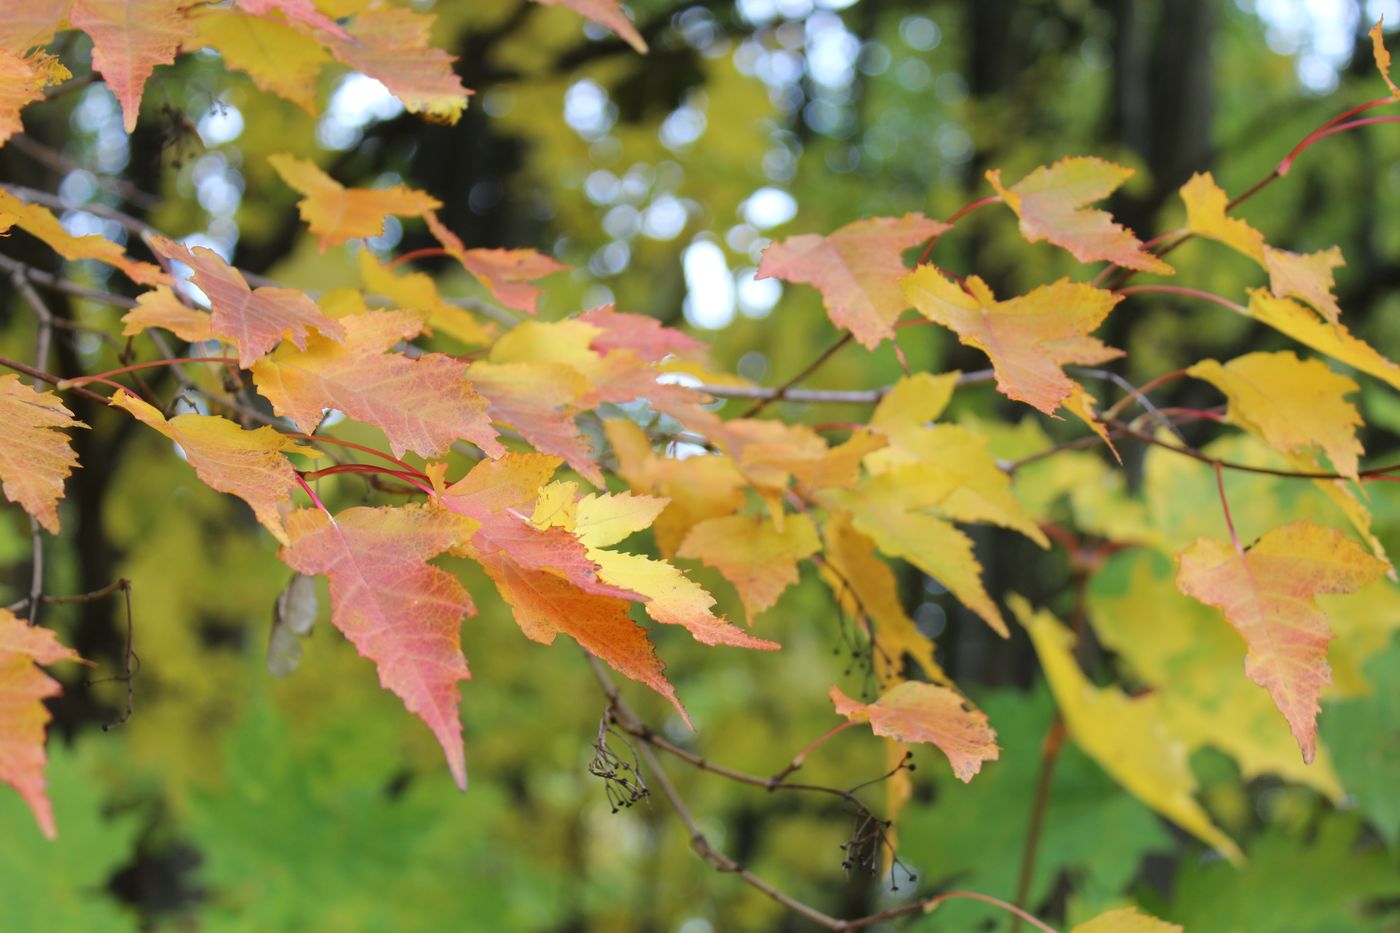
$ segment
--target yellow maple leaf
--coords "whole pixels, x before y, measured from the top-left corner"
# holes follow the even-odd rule
[[[1073,656],[1073,634],[1046,611],[1034,611],[1024,599],[1014,594],[1007,600],[1012,612],[1029,633],[1071,738],[1129,793],[1238,864],[1244,857],[1233,841],[1218,828],[1193,796],[1197,785],[1188,765],[1186,746],[1165,728],[1159,699],[1154,696],[1129,697],[1116,687],[1098,688],[1085,677]]]
[[[248,14],[236,8],[205,9],[192,18],[197,31],[193,40],[185,44],[188,50],[207,47],[217,50],[228,67],[245,72],[257,87],[293,102],[314,116],[316,112],[317,82],[321,71],[332,59],[320,42],[278,19]]]
[[[152,327],[159,327],[169,331],[182,340],[193,343],[215,339],[212,330],[209,314],[189,308],[181,302],[171,289],[162,286],[154,290],[142,293],[137,299],[137,305],[123,316],[123,336],[135,336]]]
[[[1319,449],[1327,455],[1336,471],[1356,481],[1362,447],[1354,432],[1363,424],[1361,417],[1345,396],[1359,390],[1354,381],[1331,371],[1321,360],[1303,360],[1291,352],[1254,352],[1222,364],[1215,360],[1204,360],[1190,367],[1187,372],[1214,385],[1229,398],[1228,420],[1259,437],[1285,455]]]
[[[0,233],[14,225],[42,241],[60,255],[69,260],[93,259],[118,268],[136,283],[151,286],[171,284],[171,279],[158,266],[128,258],[119,244],[100,235],[94,234],[75,236],[69,234],[58,219],[47,209],[39,205],[25,203],[7,191],[0,189]]]
[[[418,216],[441,207],[441,203],[425,193],[399,185],[383,189],[346,188],[311,162],[282,153],[268,156],[268,161],[286,183],[304,196],[298,203],[299,214],[317,237],[321,251],[351,239],[379,236],[383,231],[386,216]]]
[[[38,52],[25,58],[0,47],[0,144],[24,129],[19,114],[27,104],[45,98],[44,88],[59,83],[72,75],[54,57]]]
[[[468,345],[477,346],[489,344],[493,338],[493,334],[465,309],[450,304],[443,299],[433,279],[426,274],[415,272],[396,275],[369,250],[361,249],[357,258],[362,283],[367,291],[384,296],[401,309],[426,312],[428,325],[435,331],[444,333]]]
[[[750,620],[773,606],[784,591],[798,581],[797,561],[805,559],[820,550],[820,542],[811,519],[805,513],[789,514],[780,529],[772,518],[734,515],[706,520],[694,525],[677,550],[678,557],[698,559],[719,571],[737,590]]]
[[[1141,913],[1136,907],[1127,907],[1109,911],[1081,924],[1077,924],[1069,933],[1182,933],[1184,927]]]
[[[940,468],[931,464],[917,464],[866,477],[854,490],[825,490],[816,497],[825,508],[849,511],[855,528],[872,539],[882,553],[909,561],[945,586],[958,600],[981,617],[1004,638],[1010,636],[1000,612],[986,592],[980,578],[981,567],[975,559],[970,539],[950,522],[934,514],[950,492],[939,477]]]
[[[1249,315],[1315,350],[1386,382],[1395,388],[1400,389],[1400,366],[1385,357],[1363,341],[1353,336],[1343,324],[1320,321],[1315,314],[1296,302],[1275,296],[1263,289],[1250,290]]]
[[[542,489],[532,521],[542,527],[560,526],[571,532],[584,544],[588,558],[597,564],[599,579],[645,597],[644,610],[655,622],[684,626],[699,642],[709,645],[724,644],[775,651],[780,645],[753,636],[713,613],[714,598],[677,568],[666,561],[607,549],[633,533],[649,527],[668,503],[662,498],[626,494],[588,495],[576,500],[577,485],[569,482],[556,482]]]
[[[246,430],[235,423],[219,416],[185,413],[167,421],[159,410],[127,391],[119,391],[108,401],[178,444],[202,481],[212,488],[241,498],[251,507],[259,521],[284,545],[289,544],[278,507],[290,502],[292,493],[299,488],[293,467],[283,454],[300,450],[296,442],[270,427]]]

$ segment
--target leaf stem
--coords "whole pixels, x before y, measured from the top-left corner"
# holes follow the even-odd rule
[[[1227,308],[1248,317],[1249,313],[1245,307],[1208,291],[1181,286],[1163,285],[1143,285],[1116,289],[1116,293],[1125,296],[1129,295],[1154,293],[1179,295],[1211,302]]]
[[[215,363],[238,364],[238,359],[230,357],[177,357],[136,363],[104,372],[62,380],[58,387],[62,389],[74,388],[93,381],[107,381],[110,377],[152,368],[189,363]]]
[[[944,222],[950,229],[959,219],[984,206],[1003,200],[999,195],[991,195],[971,202],[958,210]],[[928,263],[932,253],[942,235],[949,231],[946,229],[931,236],[916,262],[916,266]]]
[[[426,247],[407,252],[394,258],[387,263],[387,268],[393,268],[416,259],[438,257],[452,255],[449,251],[442,247]]]
[[[1223,482],[1223,464],[1217,460],[1214,464],[1214,468],[1219,496],[1230,539],[1237,553],[1243,555],[1245,550],[1237,534],[1230,510]]]

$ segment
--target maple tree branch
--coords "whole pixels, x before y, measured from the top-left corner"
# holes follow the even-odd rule
[[[82,286],[4,255],[0,253],[0,270],[13,274],[17,272],[41,287],[117,307],[130,309],[136,307],[137,301],[116,294]],[[95,332],[102,332],[95,328],[83,328]]]
[[[770,395],[761,398],[752,406],[739,416],[742,418],[752,418],[774,401],[783,399],[787,392],[814,373],[840,350],[854,339],[854,332],[847,331],[809,364],[779,387]]]
[[[56,387],[65,380],[57,376],[4,357],[0,357],[0,367],[8,368],[27,375]],[[65,387],[65,391],[69,391],[105,406],[109,402],[106,397],[81,387]]]
[[[735,386],[701,383],[693,387],[716,398],[755,399],[763,400],[765,404],[781,397],[783,401],[806,403],[861,404],[878,404],[895,386],[891,385],[873,389],[863,390],[802,389],[789,386],[776,388],[756,386]],[[969,385],[993,381],[994,375],[992,368],[960,374],[957,380],[957,386]]]

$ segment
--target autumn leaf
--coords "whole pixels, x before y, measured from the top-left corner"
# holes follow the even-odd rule
[[[992,361],[999,392],[1026,403],[1051,416],[1081,388],[1061,370],[1062,364],[1103,361],[1119,354],[1086,335],[1100,325],[1122,296],[1086,285],[1065,280],[1039,287],[1024,296],[998,303],[986,284],[977,276],[968,276],[966,293],[932,266],[923,266],[902,280],[904,290],[915,307],[929,319],[956,332],[961,342],[985,352]]]
[[[1311,762],[1315,756],[1318,697],[1332,676],[1326,660],[1327,644],[1332,635],[1328,617],[1315,600],[1319,594],[1348,594],[1384,575],[1387,565],[1336,530],[1301,520],[1267,532],[1246,551],[1238,551],[1228,543],[1204,537],[1178,555],[1178,585],[1185,594],[1221,610],[1247,643],[1245,673],[1268,691],[1289,725],[1306,761]]]
[[[29,103],[44,99],[46,87],[57,84],[72,76],[70,72],[54,57],[38,52],[26,57],[7,51],[0,46],[0,145],[4,144],[12,135],[24,131],[19,112]]]
[[[868,722],[876,735],[886,736],[902,742],[935,744],[948,759],[957,778],[967,784],[980,770],[984,762],[997,760],[1000,753],[995,741],[996,735],[984,714],[968,705],[964,697],[949,687],[915,681],[906,681],[887,691],[874,703],[864,704],[852,699],[834,685],[829,691],[837,713],[854,722]]]
[[[69,14],[71,25],[86,32],[92,40],[92,67],[101,75],[116,97],[124,115],[124,127],[127,133],[135,131],[144,85],[157,65],[173,63],[177,51],[193,33],[193,27],[186,15],[187,0],[75,0]]]
[[[381,6],[358,11],[349,29],[350,39],[342,40],[328,35],[325,42],[332,54],[343,63],[381,82],[410,112],[422,114],[431,122],[455,124],[465,109],[470,91],[463,87],[452,66],[454,58],[444,51],[431,46],[429,33],[435,16],[399,7]]]
[[[577,484],[562,482],[544,488],[534,510],[533,523],[544,527],[557,526],[573,533],[586,549],[587,557],[596,563],[600,580],[630,591],[645,599],[645,611],[655,622],[685,627],[701,644],[716,645],[720,644],[775,651],[779,644],[752,636],[712,612],[714,597],[667,561],[607,549],[630,535],[649,526],[667,504],[665,499],[627,494],[589,495],[576,499]]]
[[[295,472],[283,452],[299,450],[296,442],[268,426],[246,431],[237,424],[219,416],[186,413],[167,421],[157,409],[127,391],[118,391],[108,402],[179,444],[187,460],[205,484],[218,491],[232,494],[244,500],[253,510],[259,521],[284,545],[288,543],[279,510],[299,487]]]
[[[971,540],[950,522],[933,513],[946,491],[937,487],[938,467],[930,464],[917,464],[864,478],[854,491],[830,490],[818,494],[818,500],[824,507],[849,511],[855,528],[872,539],[883,554],[908,561],[944,585],[953,595],[1003,637],[1010,637],[1003,618],[980,580],[981,567],[974,555]]]
[[[773,243],[764,251],[755,277],[760,279],[772,277],[813,286],[821,291],[829,317],[838,328],[849,329],[862,344],[871,349],[894,336],[894,323],[910,303],[897,280],[908,272],[901,253],[949,229],[947,225],[915,213],[899,218],[873,218],[855,221],[826,236],[807,234]]]
[[[1373,54],[1377,68],[1394,97],[1400,100],[1400,90],[1390,76],[1391,64],[1391,57],[1384,43],[1383,28],[1383,19],[1379,19],[1368,34],[1372,42]]]
[[[587,441],[581,433],[574,419],[581,410],[579,403],[592,388],[584,375],[562,364],[540,363],[494,363],[478,360],[466,370],[471,383],[487,402],[487,410],[491,421],[515,430],[539,452],[564,458],[570,466],[595,485],[603,485],[603,476]]]
[[[195,343],[215,339],[209,314],[189,308],[168,288],[163,286],[138,296],[136,305],[122,317],[124,327],[121,335],[128,337],[136,336],[152,326],[167,330],[186,342]]]
[[[1268,325],[1307,346],[1388,383],[1395,388],[1400,389],[1400,366],[1379,353],[1367,343],[1353,336],[1343,324],[1321,322],[1315,314],[1296,302],[1275,296],[1263,289],[1255,289],[1250,291],[1250,300],[1247,312],[1250,317]]]
[[[494,298],[506,307],[532,314],[536,313],[538,299],[543,289],[530,283],[569,268],[547,256],[530,249],[467,249],[460,239],[431,210],[425,216],[429,230],[447,253],[456,259],[491,292]]]
[[[119,269],[136,283],[151,286],[171,284],[170,277],[155,265],[128,258],[118,243],[96,234],[74,236],[68,233],[59,220],[48,209],[36,204],[26,204],[7,191],[0,189],[0,234],[14,224],[40,240],[66,259],[72,260],[91,259],[105,263]]]
[[[1331,291],[1334,285],[1333,269],[1346,265],[1338,247],[1309,254],[1299,254],[1267,245],[1262,234],[1242,219],[1228,216],[1229,199],[1208,172],[1195,174],[1179,191],[1187,209],[1187,229],[1193,233],[1225,244],[1258,263],[1270,274],[1270,292],[1280,298],[1291,296],[1301,298],[1313,306],[1330,324],[1338,321],[1341,311]]]
[[[20,382],[18,375],[0,375],[0,456],[0,478],[5,496],[20,505],[51,534],[57,534],[60,526],[57,506],[64,494],[64,480],[79,463],[63,430],[87,426],[76,420],[55,393],[36,390]]]
[[[798,581],[797,561],[805,559],[821,549],[815,526],[807,515],[798,513],[786,516],[781,530],[771,518],[736,515],[705,520],[692,528],[676,551],[679,557],[697,559],[719,571],[737,590],[750,622],[758,615],[775,605],[783,592]]]
[[[743,505],[745,481],[729,457],[718,455],[700,455],[679,459],[659,456],[653,452],[650,442],[639,426],[629,420],[609,420],[604,423],[605,434],[618,461],[618,472],[634,491],[664,497],[669,503],[654,522],[653,529],[659,551],[666,556],[674,555],[691,528],[705,520],[733,515]]]
[[[649,50],[647,44],[623,11],[618,0],[535,0],[544,5],[560,5],[568,7],[580,15],[613,31],[639,53],[644,54]]]
[[[1107,212],[1089,209],[1087,205],[1108,197],[1135,173],[1130,169],[1095,157],[1067,157],[1048,167],[1041,166],[1010,188],[1002,186],[1000,170],[988,170],[986,177],[1001,198],[1019,216],[1021,233],[1032,243],[1047,240],[1067,250],[1081,262],[1088,263],[1106,260],[1122,267],[1159,274],[1173,274],[1173,268],[1146,250],[1133,232],[1116,223]]]
[[[480,564],[497,587],[523,633],[532,640],[550,646],[561,632],[623,675],[646,685],[668,700],[688,724],[688,718],[645,631],[627,615],[631,600],[644,597],[597,578],[598,565],[590,560],[582,543],[562,528],[539,528],[527,519],[540,490],[559,464],[558,459],[537,454],[509,454],[496,461],[481,461],[462,480],[445,487],[441,465],[429,468],[438,501],[444,508],[478,519],[482,526],[462,551]]]
[[[1073,634],[1045,611],[1034,611],[1024,599],[1012,593],[1007,604],[1029,634],[1068,731],[1073,740],[1113,778],[1143,802],[1214,848],[1235,864],[1244,862],[1239,848],[1213,822],[1193,796],[1197,785],[1189,766],[1185,746],[1165,728],[1158,698],[1150,694],[1130,698],[1117,687],[1098,688],[1084,676],[1073,654]]]
[[[686,355],[702,349],[706,345],[681,331],[664,325],[658,320],[649,316],[619,312],[610,304],[591,309],[578,316],[578,320],[598,329],[599,333],[590,341],[589,348],[603,356],[615,350],[629,350],[640,360],[650,363],[658,362],[672,354]]]
[[[460,699],[458,683],[471,677],[460,647],[460,619],[475,612],[471,598],[455,577],[425,561],[462,544],[475,528],[475,522],[447,510],[413,507],[351,508],[333,518],[322,511],[310,509],[293,512],[285,522],[290,544],[281,550],[281,560],[302,574],[322,574],[329,577],[333,624],[378,668],[381,684],[401,698],[407,709],[425,722],[441,744],[456,783],[465,791],[467,779],[458,706]]]
[[[317,84],[324,66],[332,61],[331,56],[319,42],[282,21],[241,2],[242,9],[206,8],[191,18],[197,32],[185,45],[185,50],[216,49],[228,68],[243,71],[261,89],[289,100],[310,114],[316,114]],[[272,9],[267,2],[256,5],[264,9]]]
[[[830,514],[823,528],[824,549],[818,570],[843,610],[853,618],[866,621],[872,643],[871,658],[879,686],[888,687],[905,679],[905,655],[914,661],[922,675],[935,682],[951,686],[951,681],[936,661],[934,641],[922,633],[904,609],[895,575],[889,566],[876,555],[874,541],[853,528],[849,513],[837,511]]]
[[[385,216],[418,216],[441,207],[441,202],[424,193],[401,185],[380,189],[346,188],[309,161],[283,153],[268,156],[268,162],[286,183],[304,196],[298,203],[299,212],[317,238],[321,251],[350,239],[378,236],[383,232]]]
[[[237,346],[240,367],[248,368],[268,353],[284,337],[301,349],[306,349],[308,336],[312,329],[335,341],[345,340],[346,332],[342,324],[324,314],[314,301],[297,289],[273,287],[249,288],[242,274],[211,249],[199,246],[190,248],[163,237],[152,237],[150,243],[155,251],[168,259],[185,263],[193,270],[191,281],[204,292],[210,303],[210,327],[214,334],[227,339]]]
[[[468,440],[494,458],[504,451],[486,417],[486,403],[465,376],[465,365],[437,352],[424,354],[415,359],[388,350],[401,340],[415,336],[421,326],[418,316],[403,311],[379,311],[341,319],[335,326],[343,328],[344,340],[340,343],[312,335],[304,350],[285,346],[252,366],[254,382],[278,414],[290,418],[306,433],[316,428],[325,409],[336,409],[383,430],[396,457],[408,449],[424,457],[438,457],[459,440]]]
[[[0,48],[18,55],[49,43],[68,15],[71,0],[56,0],[50,3],[28,3],[23,0],[8,0],[0,9],[4,12],[0,17]]]
[[[378,260],[371,250],[363,249],[358,252],[359,271],[365,290],[386,297],[400,309],[426,312],[428,325],[437,333],[443,333],[474,347],[492,342],[492,333],[465,309],[448,303],[442,296],[432,278],[423,273],[411,272],[399,275]]]
[[[300,23],[337,38],[349,40],[350,36],[333,20],[318,10],[312,0],[237,0],[237,5],[256,17],[267,17],[274,12],[280,13],[290,22]]]
[[[1132,906],[1106,912],[1084,923],[1077,924],[1069,933],[1182,933],[1183,927],[1142,913]]]
[[[1214,385],[1229,398],[1228,419],[1285,454],[1318,451],[1325,452],[1336,471],[1356,481],[1362,447],[1354,432],[1363,424],[1361,417],[1345,396],[1358,391],[1355,381],[1335,373],[1319,360],[1302,360],[1291,352],[1268,353],[1256,351],[1223,364],[1209,359],[1191,366],[1187,372]]]
[[[81,660],[76,653],[60,644],[53,632],[41,627],[31,627],[7,610],[0,607],[0,725],[0,781],[14,787],[29,807],[45,836],[53,840],[56,830],[43,774],[46,762],[45,731],[51,717],[42,700],[60,695],[61,685],[35,665]]]

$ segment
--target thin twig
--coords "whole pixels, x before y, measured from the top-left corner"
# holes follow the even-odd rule
[[[771,394],[761,398],[739,417],[744,418],[753,418],[773,401],[785,398],[788,391],[810,376],[841,349],[854,339],[854,333],[847,331],[815,359]]]

